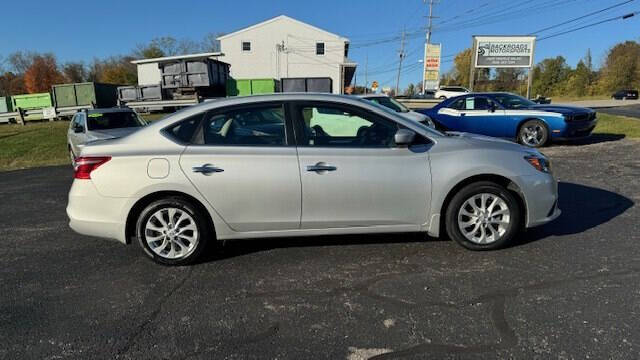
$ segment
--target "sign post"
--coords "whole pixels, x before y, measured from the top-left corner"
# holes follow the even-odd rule
[[[531,76],[534,56],[535,40],[536,36],[473,36],[472,59],[470,74],[470,86],[472,91],[474,81],[473,77],[475,68],[529,68],[528,75],[527,97],[530,97],[530,91],[532,80]]]
[[[424,79],[423,92],[427,90],[435,90],[438,88],[440,77],[441,49],[441,44],[425,44],[424,74]]]

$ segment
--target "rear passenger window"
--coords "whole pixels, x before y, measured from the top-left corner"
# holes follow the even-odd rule
[[[209,145],[244,146],[285,146],[285,117],[282,105],[270,105],[270,106],[245,109],[216,114],[205,120],[203,124],[203,136],[204,144]]]
[[[198,125],[203,117],[205,113],[200,113],[180,122],[177,124],[170,127],[165,130],[168,135],[182,143],[191,143]]]

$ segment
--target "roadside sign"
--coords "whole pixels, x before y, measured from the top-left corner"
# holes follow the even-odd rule
[[[371,89],[373,93],[377,93],[379,85],[377,81],[373,81],[371,87]]]
[[[530,68],[533,64],[533,58],[535,42],[535,36],[473,36],[474,51],[476,55],[474,65],[477,68]]]
[[[439,75],[441,59],[441,44],[425,44],[424,72],[424,90],[435,90],[438,88],[440,75]]]
[[[55,119],[56,117],[56,111],[55,107],[46,107],[48,108],[43,108],[43,118],[46,119]]]

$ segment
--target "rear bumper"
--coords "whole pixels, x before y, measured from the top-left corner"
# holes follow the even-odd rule
[[[69,193],[68,204],[66,210],[69,220],[69,226],[75,231],[83,235],[113,239],[126,244],[125,230],[127,207],[129,200],[128,198],[122,198],[106,197],[99,194],[91,180],[75,180]]]

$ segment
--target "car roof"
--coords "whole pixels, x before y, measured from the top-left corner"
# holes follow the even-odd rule
[[[121,108],[116,107],[112,108],[104,108],[88,109],[85,111],[89,114],[113,113],[122,112],[132,112],[134,111],[130,108]]]
[[[366,109],[383,116],[393,118],[397,122],[405,125],[412,124],[411,120],[408,120],[404,117],[396,113],[358,96],[323,93],[275,93],[271,94],[265,94],[244,96],[240,96],[221,98],[205,102],[185,108],[163,119],[157,121],[149,125],[147,129],[163,128],[204,111],[215,110],[221,108],[239,105],[248,105],[280,101],[310,101],[327,102],[346,105],[351,105]]]

